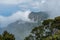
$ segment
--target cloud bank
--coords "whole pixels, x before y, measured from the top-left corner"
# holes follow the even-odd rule
[[[12,15],[7,17],[1,16],[0,17],[1,20],[0,21],[1,27],[4,27],[11,23],[12,23],[18,20],[27,21],[25,22],[30,22],[30,19],[28,17],[31,12],[30,11],[26,11],[22,12],[23,11],[18,11]]]
[[[36,1],[40,1],[42,3],[46,2],[43,0],[0,0],[0,4],[16,4],[27,3],[31,3]]]
[[[32,11],[30,9],[36,10],[37,11],[38,10],[43,11],[47,11],[50,16],[50,18],[53,18],[57,16],[60,16],[60,0],[0,0],[0,4],[11,5],[17,5],[18,7],[23,9],[24,11],[25,12],[22,11],[23,12],[19,11],[8,17],[6,17],[0,16],[1,22],[0,24],[5,24],[9,22],[9,23],[19,20],[19,19],[27,21],[25,20],[29,20],[26,15],[28,15],[30,12],[29,11],[27,12],[26,13],[25,10],[29,10]],[[22,16],[23,15],[25,16]]]
[[[17,7],[24,9],[22,10],[31,9],[29,10],[33,9],[36,10],[40,10],[40,6],[42,6],[45,2],[47,0],[0,0],[0,4],[5,5],[14,5],[19,6]]]
[[[18,20],[29,21],[31,20],[28,18],[29,13],[30,14],[31,10],[40,10],[40,6],[44,4],[45,2],[45,0],[0,0],[0,4],[5,5],[16,5],[20,8],[23,8],[21,9],[25,11],[17,11],[16,13],[12,13],[13,15],[7,17],[3,16],[0,16],[0,20],[1,18],[0,22],[2,28],[3,27]],[[26,11],[26,10],[30,10],[30,11]]]
[[[40,11],[40,8],[45,4],[46,0],[0,0],[0,5],[6,5],[4,6],[9,5],[7,6],[12,5],[10,6],[15,5],[20,9],[23,10],[27,10],[36,11]]]
[[[50,16],[50,18],[53,18],[57,16],[60,16],[60,0],[46,0],[45,4],[44,4],[44,6],[42,7],[43,10],[46,10]],[[44,8],[43,7],[44,7]]]

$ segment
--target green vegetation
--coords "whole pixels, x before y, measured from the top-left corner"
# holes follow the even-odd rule
[[[9,33],[6,31],[5,30],[2,34],[1,36],[0,34],[0,40],[15,40],[15,39],[14,35]]]
[[[60,16],[58,17],[57,17],[54,19],[48,19],[43,21],[41,26],[40,26],[33,28],[30,35],[24,38],[26,39],[23,40],[60,40]]]

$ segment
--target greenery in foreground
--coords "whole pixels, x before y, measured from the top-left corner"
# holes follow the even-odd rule
[[[5,30],[2,34],[1,36],[0,34],[0,40],[15,40],[15,39],[14,35],[9,33],[6,31]]]
[[[60,40],[60,16],[58,17],[57,17],[54,19],[48,19],[43,21],[41,26],[36,27],[32,29],[31,33],[27,38],[26,36],[24,40]]]

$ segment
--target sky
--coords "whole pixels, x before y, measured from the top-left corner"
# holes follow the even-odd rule
[[[45,2],[45,0],[0,0],[0,15],[4,16],[8,16],[20,10],[21,11],[28,11],[26,10],[35,11],[40,11],[40,6],[44,4]]]
[[[41,7],[38,5],[44,4],[46,2],[43,0],[0,0],[0,20],[1,18],[0,23],[0,27],[4,27],[11,23],[12,23],[18,20],[29,21],[31,20],[28,18],[28,16],[32,11],[36,12],[41,10],[39,8]]]
[[[44,11],[48,12],[48,13],[50,16],[50,18],[53,18],[57,16],[60,16],[60,0],[0,0],[0,27],[3,27],[9,24],[18,20],[28,21],[32,21],[28,18],[28,16],[32,11],[37,12]]]

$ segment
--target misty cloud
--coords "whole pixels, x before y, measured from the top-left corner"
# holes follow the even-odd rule
[[[0,0],[0,4],[18,4],[25,3],[29,3],[37,1],[42,1],[43,4],[44,2],[44,0]]]
[[[53,18],[57,16],[60,16],[60,0],[46,0],[45,4],[44,5],[43,7],[42,5],[42,9],[46,11],[47,11],[50,16],[50,18]]]
[[[14,5],[18,6],[18,7],[23,9],[24,10],[30,9],[31,11],[31,9],[34,10],[38,11],[37,10],[39,11],[40,10],[40,6],[42,6],[45,2],[47,0],[0,0],[0,4],[3,5]]]
[[[19,11],[8,17],[0,16],[0,18],[1,20],[0,21],[2,22],[0,24],[5,24],[5,25],[14,22],[20,19],[20,20],[25,20],[26,21],[26,20],[29,21],[29,20],[26,15],[29,15],[29,14],[31,10],[30,9],[32,9],[35,10],[36,9],[36,10],[45,11],[48,12],[49,15],[50,15],[50,18],[53,18],[57,16],[60,16],[60,0],[35,0],[35,1],[34,0],[5,0],[5,1],[3,0],[2,1],[0,0],[1,3],[0,4],[2,3],[2,4],[9,4],[12,5],[12,4],[15,4],[16,5],[15,3],[17,3],[17,5],[19,8],[22,8],[24,10],[24,12],[23,11],[21,12],[21,11]],[[26,10],[30,10],[30,11],[27,12],[25,12]],[[12,2],[12,3],[11,3]],[[11,3],[11,4],[10,3]],[[24,19],[23,19],[24,18]]]
[[[16,22],[14,21],[20,20],[24,21],[29,22],[30,20],[28,17],[31,12],[29,11],[23,11],[25,12],[21,11],[17,11],[19,12],[13,13],[13,15],[7,17],[1,16],[0,17],[0,21],[1,27],[4,27],[11,23]]]

